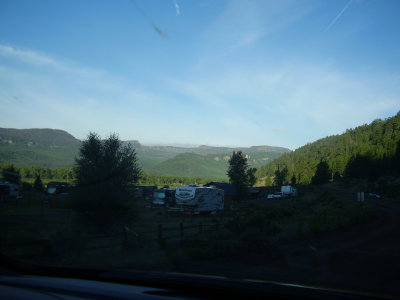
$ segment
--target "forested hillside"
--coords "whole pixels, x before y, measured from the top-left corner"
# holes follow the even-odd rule
[[[59,168],[71,167],[74,162],[74,158],[78,151],[81,142],[65,131],[53,129],[20,129],[0,128],[0,163],[5,163],[28,166],[54,167]]]
[[[208,178],[227,178],[226,172],[228,160],[233,151],[243,151],[247,156],[250,166],[257,167],[264,165],[275,158],[290,150],[285,148],[268,146],[238,147],[234,148],[226,147],[214,147],[205,145],[197,147],[151,146],[142,145],[136,140],[123,142],[131,143],[136,151],[140,165],[146,174],[199,177]],[[26,171],[31,166],[45,168],[72,168],[81,142],[70,134],[62,130],[48,129],[18,129],[0,128],[0,164],[12,164],[25,167]],[[33,171],[27,171],[30,175]]]
[[[227,179],[228,160],[232,154],[232,152],[202,155],[196,153],[196,151],[179,154],[172,158],[152,166],[148,166],[147,170],[151,174],[157,174],[177,176],[184,176],[197,177],[195,176],[206,177],[223,178]],[[282,155],[282,152],[276,151],[266,151],[250,152],[251,151],[245,152],[250,167],[259,167]]]
[[[318,165],[327,169],[329,173],[329,179],[338,179],[344,176],[358,178],[368,178],[372,180],[376,177],[381,175],[398,173],[399,167],[399,155],[400,151],[399,147],[400,135],[400,112],[398,114],[390,118],[384,120],[378,119],[369,124],[367,124],[348,130],[343,134],[327,137],[299,148],[292,152],[284,154],[269,164],[258,169],[256,175],[258,180],[267,184],[272,184],[275,175],[282,176],[284,182],[295,182],[303,184],[308,184],[315,180],[315,176]]]

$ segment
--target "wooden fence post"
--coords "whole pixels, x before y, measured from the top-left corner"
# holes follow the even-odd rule
[[[123,247],[126,247],[127,245],[127,231],[125,227],[123,228],[122,237],[122,243]]]
[[[180,223],[179,227],[180,231],[180,236],[182,239],[183,235],[183,229],[184,231],[183,223]]]
[[[41,210],[41,217],[43,220],[43,201],[40,202],[41,206],[40,204]]]
[[[82,251],[81,238],[82,238],[81,235],[81,231],[79,230],[77,234],[78,235],[77,239],[78,255],[78,259],[82,258],[81,257],[81,249]]]
[[[161,241],[162,239],[162,224],[158,224],[158,241]]]

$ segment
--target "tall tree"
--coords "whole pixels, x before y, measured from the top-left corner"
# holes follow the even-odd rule
[[[42,192],[44,190],[44,186],[43,183],[39,174],[37,174],[34,182],[34,189],[39,192]]]
[[[228,177],[229,177],[230,183],[234,185],[237,191],[239,199],[243,199],[247,193],[247,188],[249,184],[248,177],[248,166],[247,159],[241,150],[236,152],[234,152],[229,160],[229,165],[227,173]]]
[[[287,181],[288,174],[288,170],[286,166],[280,170],[279,165],[276,171],[275,172],[274,183],[276,186],[280,186],[286,183]]]
[[[316,184],[317,185],[327,183],[330,181],[331,177],[331,171],[328,164],[324,161],[320,161],[320,162],[317,166],[317,168],[315,174],[312,178],[312,184]]]
[[[18,184],[20,183],[21,177],[20,172],[14,165],[10,165],[8,166],[2,170],[2,173],[3,179],[11,183]]]
[[[246,173],[247,173],[248,183],[248,184],[250,187],[254,186],[254,185],[256,182],[257,178],[256,178],[255,174],[257,170],[256,168],[249,168]]]
[[[113,134],[109,136],[106,140],[102,141],[98,135],[94,133],[90,133],[87,140],[83,141],[80,150],[78,158],[76,158],[76,165],[74,169],[77,188],[73,205],[76,210],[80,212],[81,219],[80,220],[87,229],[93,231],[105,231],[119,225],[122,226],[131,216],[133,202],[125,185],[137,183],[141,175],[141,170],[138,164],[135,150],[129,145],[123,146],[117,135]]]

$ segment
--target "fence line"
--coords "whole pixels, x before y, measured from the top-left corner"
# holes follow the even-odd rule
[[[199,223],[195,225],[190,225],[186,226],[181,222],[178,226],[172,227],[170,226],[166,227],[162,224],[158,224],[155,230],[148,230],[140,232],[132,231],[126,228],[119,233],[109,234],[88,234],[84,235],[80,232],[73,238],[65,238],[65,243],[69,242],[76,245],[78,257],[80,257],[82,252],[94,251],[118,247],[127,247],[132,246],[133,243],[137,245],[144,245],[154,243],[160,244],[167,239],[181,239],[192,236],[198,237],[198,235],[214,231],[218,231],[226,225],[223,223],[217,222],[210,224],[205,224]],[[3,235],[0,240],[0,246],[4,249],[8,247],[43,246],[43,249],[55,242],[50,239],[43,239],[30,241],[16,242],[12,242],[8,243]],[[121,238],[120,242],[114,241],[110,244],[104,245],[92,245],[94,246],[84,245],[83,241],[91,241],[95,240],[98,242],[102,239],[108,239],[111,238]],[[37,255],[22,254],[17,257],[25,258],[28,256],[37,257]],[[154,237],[145,237],[146,234],[154,234]],[[178,234],[172,234],[176,232]]]

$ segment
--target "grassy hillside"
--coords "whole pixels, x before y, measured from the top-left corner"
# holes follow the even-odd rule
[[[283,155],[269,164],[258,169],[256,175],[260,181],[270,181],[278,167],[281,171],[287,169],[285,176],[286,181],[289,181],[292,177],[299,183],[307,184],[311,182],[318,165],[321,161],[327,163],[332,178],[341,178],[345,176],[364,178],[370,178],[395,172],[394,168],[398,168],[400,151],[399,147],[400,135],[400,113],[390,118],[383,120],[377,119],[370,124],[366,124],[347,131],[344,134],[327,137],[299,148],[292,152],[283,154]]]

